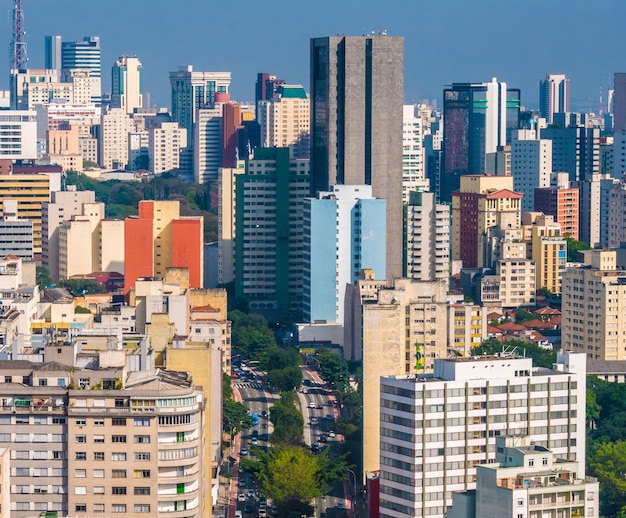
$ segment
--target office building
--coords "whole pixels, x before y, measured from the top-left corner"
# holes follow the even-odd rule
[[[364,473],[381,469],[380,460],[380,400],[380,377],[390,375],[405,375],[420,376],[425,372],[431,372],[436,358],[448,357],[448,308],[451,303],[459,302],[462,297],[447,294],[447,283],[441,281],[425,282],[398,277],[391,287],[379,287],[373,300],[369,300],[361,305],[361,319],[353,322],[352,326],[361,324],[363,377],[363,465]]]
[[[594,250],[584,252],[584,266],[567,268],[562,277],[562,345],[564,349],[586,354],[588,358],[603,360],[626,360],[626,328],[621,315],[626,304],[626,273],[616,266],[616,251]],[[587,307],[592,303],[592,308]]]
[[[421,191],[425,191],[429,190],[429,183],[425,176],[424,160],[425,152],[423,142],[424,135],[423,120],[421,116],[416,116],[416,106],[412,105],[403,105],[403,172],[402,176],[403,192],[403,203],[409,203],[410,192],[417,190]]]
[[[318,192],[317,198],[304,199],[303,218],[304,237],[303,302],[303,321],[310,322],[343,323],[346,286],[355,283],[363,269],[371,269],[382,279],[386,278],[386,226],[385,222],[386,201],[372,197],[372,187],[368,185],[335,185],[330,192]]]
[[[186,146],[187,141],[186,130],[179,127],[178,123],[172,122],[160,122],[155,126],[151,127],[148,132],[148,144],[149,170],[154,174],[161,174],[165,172],[175,172],[179,170],[180,166],[180,158],[181,152]]]
[[[545,79],[540,82],[540,111],[541,117],[545,119],[548,124],[553,124],[554,113],[564,113],[570,111],[570,80],[563,74],[548,74]]]
[[[485,244],[492,237],[488,234],[492,228],[495,232],[519,229],[521,221],[521,202],[523,195],[513,190],[513,176],[468,175],[460,177],[460,189],[452,194],[452,211],[451,256],[452,260],[461,260],[464,268],[492,267],[492,260]]]
[[[42,266],[47,269],[54,283],[59,282],[59,266],[58,261],[59,239],[59,228],[63,222],[70,220],[73,216],[83,214],[83,204],[95,204],[95,193],[92,191],[84,191],[68,190],[66,191],[55,191],[51,192],[49,201],[42,204]]]
[[[311,39],[311,70],[311,164],[312,192],[327,191],[335,184],[372,185],[372,196],[387,200],[387,276],[398,276],[402,275],[402,121],[404,89],[403,73],[404,61],[404,38],[382,35],[351,37],[340,36]]]
[[[62,40],[61,36],[55,35],[50,36],[45,36],[45,69],[56,71],[59,76],[61,75],[62,65]]]
[[[199,165],[194,166],[195,146],[196,136],[206,130],[199,130],[195,128],[200,110],[215,108],[215,103],[219,98],[219,94],[228,94],[231,78],[231,72],[210,72],[194,71],[192,65],[180,66],[178,70],[169,74],[172,96],[172,121],[177,123],[187,131],[187,146],[182,158],[181,168],[183,173],[193,179],[194,167],[198,170]],[[218,114],[221,116],[221,107]],[[218,168],[222,162],[218,162]],[[217,172],[216,167],[215,172],[215,179]],[[199,156],[203,156],[202,152]]]
[[[62,42],[62,72],[65,74],[77,69],[88,71],[91,88],[91,102],[95,104],[100,104],[102,100],[102,89],[101,80],[102,76],[101,67],[101,60],[100,37],[84,37],[82,40],[70,42]]]
[[[534,194],[535,188],[549,187],[552,170],[552,141],[538,138],[535,130],[521,129],[512,132],[511,153],[511,173],[513,177],[513,185],[515,191],[523,194],[522,203],[522,212],[531,212],[534,208]]]
[[[124,169],[128,166],[129,158],[128,154],[129,150],[129,133],[133,132],[134,126],[133,119],[121,108],[113,108],[102,114],[100,127],[99,158],[98,163],[101,167],[109,169]]]
[[[614,133],[626,130],[626,73],[614,73],[613,113],[614,115]]]
[[[203,286],[203,239],[204,234],[203,217],[180,217],[180,203],[176,201],[139,201],[139,216],[126,218],[124,226],[124,268],[125,277],[124,290],[127,295],[137,279],[144,277],[154,277],[165,278],[166,268],[188,268],[189,287],[198,288]]]
[[[30,220],[18,218],[17,213],[17,200],[2,199],[3,211],[3,216],[0,222],[0,257],[5,257],[10,255],[29,260],[33,260],[33,224]]]
[[[291,158],[309,158],[310,144],[310,115],[309,98],[301,85],[288,85],[284,84],[276,87],[275,93],[270,99],[262,100],[257,103],[256,119],[259,124],[261,133],[261,147],[289,147]]]
[[[417,280],[428,281],[440,280],[448,282],[450,271],[450,209],[448,205],[435,203],[435,196],[433,192],[410,192],[409,202],[405,207],[405,222],[406,232],[405,255],[405,267],[404,276]]]
[[[0,160],[31,160],[37,158],[37,125],[35,112],[32,111],[0,110]]]
[[[508,357],[477,357],[435,360],[434,373],[415,376],[385,376],[380,379],[380,474],[380,518],[402,518],[406,516],[430,516],[442,518],[452,503],[452,492],[476,489],[476,465],[494,462],[496,455],[496,441],[499,436],[531,436],[537,446],[550,449],[556,457],[578,463],[580,473],[585,474],[585,427],[586,359],[583,354],[559,353],[553,369],[533,368],[531,359]]]
[[[519,127],[520,93],[519,89],[509,89],[505,83],[493,78],[489,83],[454,83],[444,90],[443,129],[443,155],[444,161],[441,173],[440,190],[440,200],[450,202],[453,192],[459,189],[461,176],[470,174],[475,175],[485,174],[487,154],[496,152],[499,147],[510,143],[510,132]]]
[[[259,101],[271,100],[274,96],[278,87],[286,82],[286,81],[268,73],[257,73],[257,80],[255,86],[255,106],[258,106]]]
[[[143,68],[141,63],[137,57],[122,56],[118,58],[112,68],[111,76],[112,80],[111,101],[111,108],[122,108],[127,114],[131,114],[138,108],[143,107]]]
[[[550,187],[540,188],[535,188],[534,199],[534,211],[553,216],[555,220],[561,227],[561,236],[569,237],[578,241],[579,231],[579,189],[574,187],[570,187],[569,176],[567,173],[552,173],[551,178]]]
[[[446,518],[517,518],[521,517],[539,518],[543,516],[582,517],[599,518],[599,485],[597,479],[587,477],[581,471],[579,463],[560,459],[548,448],[534,444],[529,437],[510,437],[502,436],[496,438],[496,455],[495,462],[476,465],[476,489],[452,494],[453,505],[446,513]]]
[[[304,200],[310,193],[309,160],[290,160],[288,148],[256,148],[252,159],[247,162],[245,174],[236,174],[236,195],[235,212],[236,216],[235,255],[235,296],[248,299],[250,310],[278,319],[301,318],[303,295],[303,214]]]
[[[235,209],[236,205],[236,176],[246,172],[244,161],[237,161],[237,168],[220,168],[218,175],[218,267],[217,280],[218,284],[224,285],[234,281],[235,261],[235,251],[236,217]]]

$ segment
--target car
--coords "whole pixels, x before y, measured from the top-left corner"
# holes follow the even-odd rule
[[[304,387],[301,391],[302,394],[308,394],[308,390],[305,388]]]
[[[252,445],[257,445],[258,443],[258,437],[252,437],[251,442]]]
[[[258,513],[258,517],[261,518],[265,518],[267,517],[267,513],[266,509],[259,509]]]
[[[325,443],[329,442],[328,441],[327,435],[324,433],[320,435],[320,437],[319,441]]]
[[[242,511],[240,510],[236,510],[235,513],[234,518],[243,518]]]
[[[261,412],[261,416],[263,417],[267,417],[267,412],[268,411],[264,410]]]
[[[336,436],[335,432],[331,430],[331,431],[328,432],[328,437],[331,438],[335,438]]]
[[[249,513],[253,513],[254,511],[254,505],[253,507],[252,503],[247,503],[244,508],[244,513],[248,514]]]
[[[320,447],[319,443],[313,443],[311,446],[311,451],[315,453],[319,452],[320,451]]]
[[[271,509],[271,514],[275,516],[276,515],[278,515],[278,510],[276,506],[273,506]]]
[[[253,438],[258,438],[259,434],[258,429],[257,431],[256,429],[252,431],[251,436]]]
[[[346,506],[344,502],[343,501],[339,501],[337,504],[337,509],[342,510],[346,509]]]
[[[245,494],[244,493],[240,493],[237,498],[238,502],[245,502],[247,499]]]
[[[253,498],[255,495],[255,489],[251,488],[248,491],[248,496],[249,498]]]
[[[311,417],[310,421],[311,425],[317,425],[319,421],[317,417]]]
[[[267,506],[267,499],[259,494],[260,499],[259,502],[259,508],[261,509],[265,509]]]
[[[327,414],[325,417],[326,420],[330,421],[334,421],[334,416],[330,414]]]
[[[240,451],[240,456],[247,456],[248,454],[248,449],[246,448],[242,448]]]
[[[308,408],[315,409],[316,407],[316,406],[315,402],[312,401],[308,403]]]

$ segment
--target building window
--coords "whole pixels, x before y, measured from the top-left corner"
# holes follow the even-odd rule
[[[124,504],[113,504],[111,507],[112,514],[113,513],[126,513],[126,505]]]
[[[75,455],[75,460],[78,461],[85,461],[86,459],[86,452],[76,452]]]
[[[148,418],[134,418],[134,426],[149,426],[150,424],[150,419]]]
[[[94,469],[93,472],[93,478],[104,478],[105,476],[105,471],[102,469]]]
[[[104,426],[104,420],[102,419],[94,419],[94,426]]]
[[[104,461],[105,459],[105,457],[104,452],[94,452],[94,460],[97,461]]]
[[[105,441],[104,435],[94,435],[93,440],[94,443],[104,443]]]
[[[140,444],[146,444],[150,443],[150,436],[146,435],[135,435],[134,438],[134,442]]]
[[[134,507],[134,512],[139,513],[149,513],[150,511],[150,505],[148,504],[135,504]]]
[[[75,477],[78,478],[86,478],[86,470],[84,469],[76,469],[75,472]]]
[[[126,435],[113,435],[112,438],[112,442],[115,443],[126,443]]]
[[[94,503],[93,509],[94,513],[104,513],[105,511],[105,504],[96,503],[95,505]]]
[[[114,470],[116,469],[112,470],[112,478],[126,478],[127,474],[126,470]]]
[[[78,512],[86,512],[87,508],[87,505],[85,504],[76,504],[75,507],[75,511]]]
[[[112,487],[112,494],[115,495],[126,495],[127,493],[127,488],[125,487]]]
[[[150,470],[134,470],[134,478],[150,478]]]
[[[144,452],[140,452],[138,453],[134,453],[134,460],[137,461],[149,461],[150,459],[150,453]]]
[[[111,460],[114,461],[125,461],[127,460],[127,456],[125,452],[113,452],[111,456]]]
[[[75,437],[75,442],[78,443],[86,443],[86,436],[84,435],[78,435],[76,436]]]
[[[150,487],[135,487],[134,490],[134,495],[141,496],[150,495]]]
[[[126,426],[126,418],[112,418],[112,426]]]

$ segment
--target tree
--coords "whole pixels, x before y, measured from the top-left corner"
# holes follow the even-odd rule
[[[50,276],[49,271],[45,268],[37,266],[36,269],[36,282],[39,287],[42,288],[49,286],[53,284],[52,278]]]
[[[91,311],[88,309],[81,306],[76,306],[75,309],[75,314],[91,314]]]
[[[248,429],[252,426],[252,419],[246,406],[239,402],[228,399],[223,402],[223,430],[228,432],[232,435],[236,435],[242,431]]]
[[[267,325],[267,321],[261,315],[253,314],[249,315],[237,310],[228,313],[228,318],[232,323],[232,342],[233,346],[243,357],[251,359],[258,359],[269,350],[276,347],[274,335]]]
[[[268,380],[271,386],[280,392],[285,392],[300,388],[303,379],[302,370],[297,366],[289,366],[284,368],[271,370],[268,373]]]
[[[611,442],[596,444],[589,456],[589,466],[591,474],[598,478],[602,491],[601,493],[600,508],[602,516],[614,516],[626,506],[626,441]]]
[[[526,310],[522,308],[516,308],[514,311],[515,317],[515,321],[520,324],[534,319],[535,318],[537,318],[533,314]]]
[[[222,396],[223,400],[234,400],[234,395],[231,383],[231,376],[227,373],[223,372],[222,377]]]
[[[74,279],[65,279],[59,282],[59,286],[69,289],[74,295],[79,296],[85,293],[90,294],[108,293],[106,287],[102,284],[90,279],[82,279],[76,278]]]
[[[502,341],[492,338],[484,341],[479,345],[471,349],[471,355],[491,355],[515,348],[517,353],[526,357],[532,358],[534,366],[549,368],[556,362],[556,352],[550,349],[545,349],[532,342],[528,342],[518,339],[511,339]]]
[[[332,387],[336,387],[341,390],[347,386],[349,378],[348,364],[338,355],[327,349],[319,349],[315,355],[315,359],[319,367],[319,371],[322,378],[328,382]]]
[[[588,244],[582,241],[575,240],[568,235],[565,237],[567,245],[567,261],[571,262],[575,262],[579,261],[578,252],[584,250],[590,250],[591,248]]]
[[[304,426],[304,419],[295,404],[296,400],[296,395],[292,392],[281,394],[281,399],[274,404],[270,409],[270,420],[275,427],[271,436],[271,443],[275,446],[294,446],[301,445],[302,441]]]

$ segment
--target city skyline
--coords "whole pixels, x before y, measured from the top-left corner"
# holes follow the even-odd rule
[[[119,55],[137,56],[144,65],[146,91],[151,93],[151,104],[170,106],[168,73],[185,64],[192,64],[195,70],[233,72],[232,97],[242,101],[253,101],[256,72],[265,71],[284,77],[288,83],[302,84],[309,90],[308,46],[310,38],[336,34],[357,35],[386,30],[388,35],[405,37],[405,101],[409,103],[435,98],[440,107],[444,85],[460,81],[484,82],[495,76],[522,91],[522,104],[531,108],[539,107],[539,81],[549,73],[564,73],[571,79],[572,109],[585,108],[598,111],[601,87],[605,109],[609,77],[626,67],[620,53],[619,22],[626,14],[626,5],[618,0],[602,0],[595,4],[579,1],[554,0],[546,4],[536,0],[525,1],[523,9],[491,0],[470,3],[453,0],[429,4],[397,0],[392,10],[377,4],[348,0],[339,4],[323,0],[310,12],[299,11],[283,0],[278,0],[268,8],[245,0],[220,5],[215,17],[201,0],[187,0],[185,10],[170,11],[171,4],[160,0],[150,3],[150,9],[137,0],[124,3],[129,30],[121,30],[118,9],[122,2],[112,2],[95,17],[92,6],[63,0],[41,0],[36,4],[23,2],[30,68],[44,67],[44,40],[46,35],[61,35],[64,41],[80,40],[84,35],[101,37],[104,91],[110,91],[110,68]],[[602,16],[602,37],[592,30],[581,31],[573,41],[571,27],[586,27]],[[0,45],[9,45],[11,33],[8,21]],[[8,55],[0,52],[0,67],[8,71]],[[8,88],[8,73],[0,84],[1,89]],[[552,19],[543,32],[538,22]],[[154,45],[169,37],[168,45]]]

